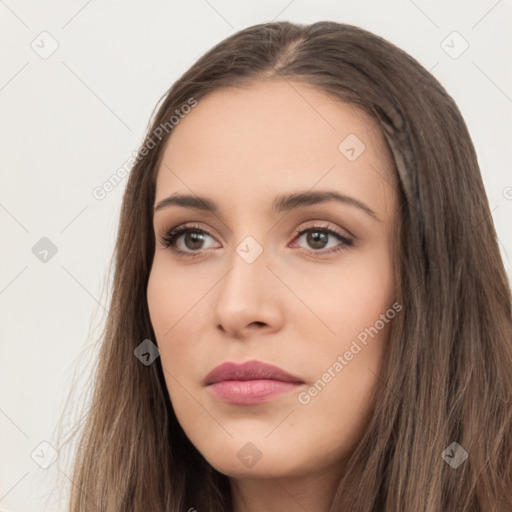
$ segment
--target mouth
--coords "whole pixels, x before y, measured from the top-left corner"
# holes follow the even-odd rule
[[[215,397],[225,402],[234,404],[247,405],[262,403],[270,400],[284,393],[289,392],[304,384],[302,380],[278,367],[257,361],[249,361],[242,364],[230,362],[223,363],[212,370],[204,380],[204,384]]]

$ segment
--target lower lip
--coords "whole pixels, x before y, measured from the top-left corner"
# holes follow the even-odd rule
[[[221,400],[228,403],[249,405],[265,402],[279,395],[293,390],[300,386],[300,383],[289,382],[267,379],[258,379],[260,380],[237,381],[222,381],[207,386],[215,396]]]

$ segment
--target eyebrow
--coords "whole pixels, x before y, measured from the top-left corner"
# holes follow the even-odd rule
[[[289,195],[277,196],[272,203],[271,211],[275,214],[326,202],[335,201],[358,208],[377,221],[381,222],[376,213],[366,205],[360,201],[350,196],[331,190],[323,191],[309,191],[293,193]],[[173,205],[205,211],[218,215],[220,214],[219,208],[215,202],[208,198],[195,195],[175,194],[160,201],[154,208],[154,213]]]

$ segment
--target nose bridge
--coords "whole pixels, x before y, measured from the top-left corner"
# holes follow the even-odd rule
[[[259,293],[258,288],[262,285],[266,278],[265,274],[270,272],[266,267],[268,263],[267,258],[267,253],[262,245],[253,237],[249,235],[244,238],[239,244],[235,246],[229,261],[229,265],[230,269],[225,278],[224,291],[230,293],[241,294],[240,299]]]
[[[275,278],[267,267],[268,263],[268,255],[263,246],[253,236],[246,236],[233,250],[228,263],[230,269],[219,284],[217,299],[215,306],[215,320],[217,325],[222,325],[225,330],[232,331],[240,331],[250,324],[257,322],[263,322],[267,324],[273,324],[277,320],[272,313],[276,305],[272,303],[269,292],[274,292],[273,284],[269,281]]]

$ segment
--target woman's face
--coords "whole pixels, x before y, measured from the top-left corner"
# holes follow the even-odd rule
[[[319,90],[300,83],[259,82],[247,89],[225,89],[211,93],[172,129],[157,176],[154,222],[156,248],[147,290],[149,308],[170,398],[179,423],[192,443],[218,471],[236,478],[294,476],[337,471],[361,435],[372,408],[372,393],[382,384],[378,377],[391,323],[401,307],[394,306],[391,237],[397,206],[391,156],[374,121],[355,107],[332,100]],[[272,372],[218,375],[218,383],[209,385],[208,373],[226,361],[241,364],[251,360],[276,366],[294,377],[293,383]],[[179,233],[166,247],[162,242],[172,228],[187,227],[192,231]],[[317,194],[328,192],[341,198],[326,200]],[[188,201],[164,201],[176,196],[189,196]]]

